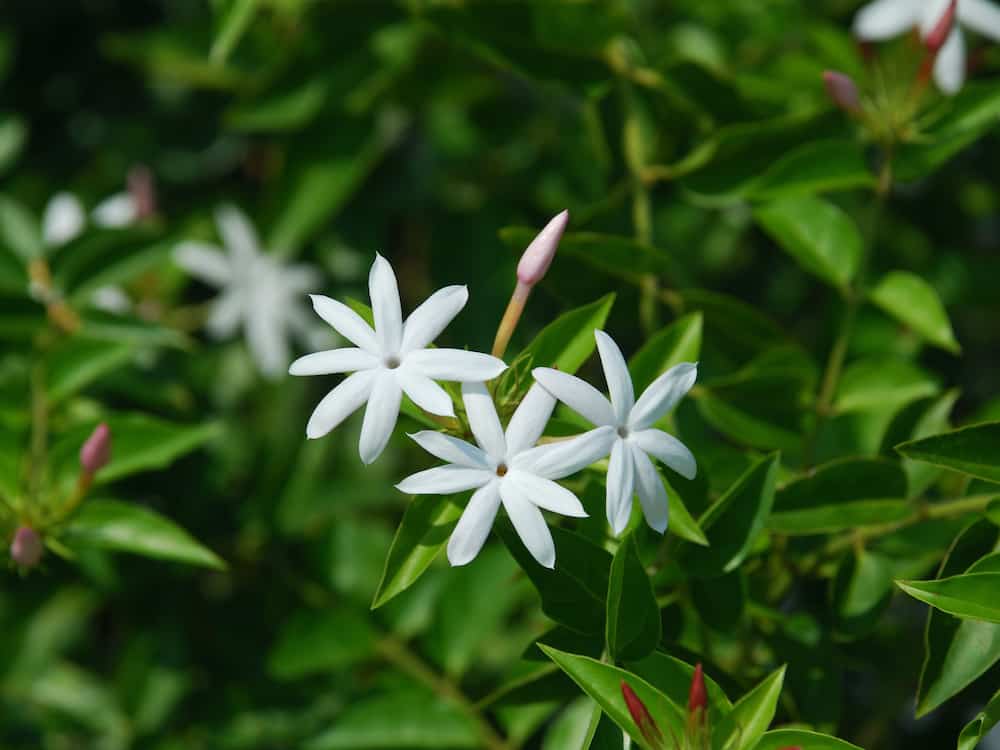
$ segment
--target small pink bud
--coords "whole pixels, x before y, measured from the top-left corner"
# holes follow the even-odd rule
[[[520,282],[530,287],[542,279],[550,266],[569,220],[569,213],[567,209],[552,218],[532,241],[524,252],[517,267],[517,277]]]
[[[928,51],[932,55],[936,55],[939,51],[946,41],[953,27],[957,8],[957,0],[951,0],[948,6],[935,24],[925,38],[925,45]]]
[[[146,219],[156,214],[156,191],[155,182],[151,170],[144,165],[138,164],[130,169],[127,176],[127,189],[135,207],[135,219],[140,220]]]
[[[702,664],[698,662],[695,668],[690,688],[689,695],[688,710],[692,715],[697,709],[705,710],[707,706],[707,694],[703,674]]]
[[[19,566],[25,568],[32,568],[38,564],[43,554],[43,546],[41,538],[35,530],[28,526],[20,526],[16,531],[10,547],[10,557]]]
[[[80,450],[80,460],[83,470],[87,473],[93,475],[109,462],[111,455],[111,432],[109,426],[102,422],[94,430],[90,436],[84,443]]]
[[[628,710],[633,720],[638,727],[649,746],[655,750],[663,747],[663,736],[647,708],[627,682],[621,681],[621,690]]]
[[[836,71],[823,71],[823,80],[828,95],[837,107],[850,114],[856,114],[860,112],[860,101],[858,89],[854,81],[846,74]]]

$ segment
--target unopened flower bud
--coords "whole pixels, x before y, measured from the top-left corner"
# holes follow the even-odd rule
[[[828,70],[823,72],[823,80],[828,96],[838,108],[850,114],[857,114],[861,111],[859,93],[856,85],[851,77],[841,72]]]
[[[702,664],[698,662],[695,668],[690,688],[688,706],[689,713],[693,713],[699,709],[704,711],[707,707],[707,694],[704,680]]]
[[[564,210],[549,221],[529,245],[523,254],[517,267],[517,275],[518,281],[530,287],[542,279],[550,266],[556,252],[560,240],[568,223],[569,217],[569,210]]]
[[[957,0],[951,0],[941,16],[925,37],[925,45],[928,51],[932,55],[936,55],[945,43],[953,27],[957,8]]]
[[[140,220],[146,219],[156,214],[156,189],[153,175],[150,169],[144,165],[138,164],[130,169],[127,176],[127,185],[128,193],[134,205],[135,219]]]
[[[43,546],[41,538],[35,530],[28,526],[20,526],[16,531],[10,547],[10,557],[19,566],[23,568],[32,568],[38,564],[43,554]]]
[[[621,681],[621,691],[628,710],[633,720],[639,729],[651,750],[658,750],[663,747],[664,739],[657,725],[644,704],[627,682]]]
[[[90,436],[80,448],[80,462],[85,473],[93,475],[109,462],[111,455],[111,432],[109,426],[102,422],[94,430]]]

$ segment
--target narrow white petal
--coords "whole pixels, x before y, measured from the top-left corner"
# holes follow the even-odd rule
[[[132,300],[122,287],[115,285],[105,285],[95,290],[91,296],[91,304],[97,309],[114,314],[122,315],[128,312],[132,309]]]
[[[533,373],[534,378],[555,397],[595,425],[615,425],[616,423],[612,407],[608,400],[592,386],[579,378],[550,368],[534,368]]]
[[[514,455],[511,461],[511,466],[548,479],[560,479],[580,471],[598,460],[607,456],[618,437],[615,428],[608,426],[601,426],[568,440],[542,445]]]
[[[408,435],[422,448],[436,457],[458,466],[492,471],[492,463],[487,455],[477,446],[472,445],[460,439],[430,430],[426,430]]]
[[[421,374],[406,368],[398,368],[396,372],[399,382],[407,396],[420,408],[435,415],[453,417],[455,416],[453,403],[449,394],[439,385],[432,380]]]
[[[693,386],[697,376],[697,363],[680,363],[671,368],[652,383],[639,398],[629,416],[628,424],[631,429],[643,429],[654,424],[664,415],[674,408],[679,401]]]
[[[379,366],[379,360],[367,351],[359,348],[342,348],[318,352],[303,356],[294,361],[289,368],[289,374],[302,376],[311,375],[321,375],[350,372],[371,369]]]
[[[533,447],[541,436],[550,418],[557,400],[540,384],[534,383],[514,412],[508,424],[505,435],[508,454],[513,455],[521,453]]]
[[[250,263],[258,253],[259,244],[255,230],[245,215],[239,209],[232,205],[226,204],[217,208],[215,214],[218,231],[226,248],[234,262],[241,264]]]
[[[128,226],[137,220],[138,214],[136,203],[129,193],[118,193],[100,202],[92,211],[91,216],[95,225],[106,228],[120,228]]]
[[[325,296],[316,294],[310,296],[315,312],[341,335],[359,347],[375,355],[380,355],[381,351],[377,343],[375,333],[367,323],[356,313],[344,304]]]
[[[518,486],[529,500],[536,505],[547,510],[569,517],[587,517],[587,513],[578,499],[571,491],[551,480],[545,479],[521,470],[511,470],[504,478],[505,483],[512,482]]]
[[[653,464],[645,453],[637,445],[632,445],[631,450],[635,471],[635,478],[636,488],[644,516],[649,526],[661,534],[667,530],[669,515],[668,495],[662,479]]]
[[[457,285],[443,288],[434,293],[410,314],[404,324],[401,348],[402,353],[428,347],[464,307],[468,299],[468,287]]]
[[[307,292],[320,286],[321,280],[321,273],[314,267],[307,264],[297,264],[281,268],[281,282],[288,291],[294,294],[299,294]]]
[[[555,567],[555,548],[551,534],[539,508],[531,502],[520,488],[515,483],[500,481],[500,493],[504,507],[521,541],[539,564],[550,569]]]
[[[219,295],[211,304],[208,317],[206,321],[206,329],[212,337],[220,340],[231,337],[239,327],[243,316],[243,309],[240,296],[235,290],[228,290]]]
[[[224,286],[229,283],[232,277],[232,272],[229,259],[216,247],[208,244],[199,242],[187,241],[177,245],[173,252],[173,260],[189,274],[202,281],[218,287]]]
[[[389,440],[397,421],[402,394],[401,389],[394,372],[382,369],[378,372],[368,402],[362,426],[359,445],[359,452],[362,462],[367,465],[375,461],[381,454]]]
[[[960,22],[980,34],[994,41],[1000,41],[1000,7],[987,0],[960,0],[957,12]]]
[[[43,214],[42,225],[43,240],[46,246],[53,247],[64,244],[77,237],[83,230],[85,222],[85,215],[82,205],[76,196],[67,192],[59,192],[48,201]]]
[[[377,371],[369,370],[352,374],[333,389],[321,400],[311,415],[306,428],[307,438],[314,439],[324,436],[337,426],[364,403],[370,395]]]
[[[471,430],[481,448],[494,460],[503,460],[507,454],[506,441],[492,397],[483,383],[463,383],[462,388],[463,401]]]
[[[625,360],[620,349],[610,336],[601,330],[595,330],[598,351],[609,390],[610,399],[615,418],[619,424],[624,424],[634,404],[634,390],[630,374]]]
[[[250,307],[246,321],[247,346],[260,372],[268,378],[276,378],[286,373],[290,356],[287,335],[283,321],[278,311],[264,305]]]
[[[630,440],[645,452],[655,457],[668,467],[687,479],[692,479],[696,476],[697,470],[696,460],[688,448],[678,439],[660,430],[654,429],[648,429],[630,433]]]
[[[369,290],[372,307],[376,338],[383,353],[399,355],[403,328],[400,300],[396,277],[390,264],[383,256],[377,254],[369,275]]]
[[[421,349],[409,352],[404,359],[405,366],[433,379],[460,382],[483,382],[493,379],[503,372],[507,366],[502,360],[487,354],[455,349],[440,348],[436,349]]]
[[[607,480],[606,512],[608,521],[615,535],[620,535],[627,525],[631,514],[634,487],[634,464],[630,448],[624,440],[616,440],[611,451]]]
[[[478,554],[484,544],[495,519],[500,504],[499,483],[492,481],[473,493],[450,538],[447,547],[447,557],[452,566],[462,566],[472,561]]]
[[[966,61],[964,37],[961,30],[956,26],[952,30],[939,52],[934,64],[934,80],[943,93],[950,95],[954,95],[961,89],[966,77]]]
[[[414,474],[401,481],[396,487],[400,491],[409,494],[452,494],[484,486],[496,478],[495,473],[481,469],[476,469],[452,465],[446,465],[425,470]]]
[[[863,40],[882,40],[896,36],[918,25],[922,16],[922,9],[920,0],[875,0],[861,8],[855,16],[853,26],[855,35]]]

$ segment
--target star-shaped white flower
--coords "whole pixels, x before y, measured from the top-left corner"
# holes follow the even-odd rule
[[[448,541],[447,556],[453,566],[465,565],[475,558],[485,542],[501,503],[526,548],[542,566],[554,568],[555,550],[552,537],[540,509],[574,517],[586,517],[586,513],[577,497],[569,490],[553,481],[573,474],[605,455],[613,428],[601,427],[569,440],[533,447],[542,434],[557,401],[543,388],[534,383],[512,416],[506,430],[502,428],[492,399],[483,383],[467,383],[462,386],[463,398],[471,429],[478,446],[434,431],[423,431],[410,436],[423,448],[449,464],[413,474],[398,484],[397,489],[410,494],[449,494],[476,489]]]
[[[318,438],[327,434],[367,401],[359,445],[360,458],[369,465],[381,454],[395,426],[403,392],[421,409],[436,415],[454,417],[453,403],[447,392],[434,381],[483,382],[496,377],[507,368],[503,361],[490,355],[462,350],[428,347],[462,309],[469,298],[466,286],[448,286],[434,293],[403,321],[396,277],[388,261],[377,254],[369,275],[369,288],[374,320],[374,330],[356,313],[344,304],[324,296],[311,295],[315,313],[357,347],[317,352],[297,359],[288,370],[292,375],[316,375],[353,372],[319,402],[306,427],[307,438]]]
[[[960,24],[995,41],[1000,41],[1000,8],[987,0],[958,0],[956,22],[938,53],[934,66],[935,82],[944,93],[953,94],[959,90],[964,82],[966,71],[966,53],[964,39]],[[906,32],[912,28],[919,27],[922,36],[926,37],[945,13],[950,0],[874,0],[860,9],[854,19],[854,32],[860,39],[868,41],[884,40]]]
[[[668,525],[668,499],[664,485],[649,456],[653,456],[689,480],[696,475],[696,462],[690,451],[678,439],[652,426],[690,390],[697,376],[697,365],[692,363],[678,364],[656,379],[636,401],[631,378],[623,355],[611,337],[601,330],[595,330],[599,354],[610,394],[610,401],[592,386],[577,377],[549,368],[536,368],[532,374],[549,392],[593,424],[613,428],[609,442],[610,458],[607,481],[607,518],[615,534],[620,534],[627,524],[631,514],[633,493],[638,493],[647,524],[662,534]]]
[[[207,243],[189,241],[179,244],[174,251],[174,261],[193,276],[223,291],[212,304],[206,326],[209,333],[219,339],[232,336],[242,324],[251,355],[262,373],[268,377],[276,377],[284,373],[290,359],[289,334],[294,333],[305,339],[310,327],[308,316],[298,302],[300,296],[319,285],[319,274],[310,266],[302,264],[286,265],[262,251],[255,231],[245,215],[233,206],[221,206],[215,213],[217,227],[226,251]]]

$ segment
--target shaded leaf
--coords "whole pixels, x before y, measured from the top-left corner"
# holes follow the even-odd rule
[[[982,479],[994,482],[1000,482],[1000,422],[988,422],[904,443],[896,447],[897,451],[908,458],[961,472]]]
[[[659,642],[661,634],[660,614],[653,589],[639,556],[633,535],[628,535],[622,542],[616,552],[611,565],[607,599],[606,639],[609,651],[616,661],[640,659],[653,651]]]
[[[932,344],[953,353],[959,353],[961,348],[956,340],[947,314],[935,289],[920,277],[912,273],[904,271],[893,271],[884,275],[869,293],[871,301]]]

